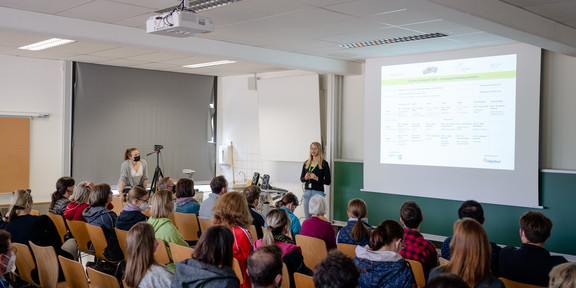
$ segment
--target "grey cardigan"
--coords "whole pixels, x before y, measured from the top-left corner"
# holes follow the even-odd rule
[[[146,161],[142,159],[140,160],[143,171],[143,174],[139,182],[140,183],[135,183],[133,178],[131,176],[131,164],[129,159],[127,160],[126,160],[122,163],[121,168],[120,178],[118,183],[118,187],[120,187],[120,183],[121,181],[125,181],[125,187],[123,188],[132,188],[139,185],[143,186],[143,182],[148,179],[147,167],[147,163]],[[122,193],[122,191],[118,192]]]

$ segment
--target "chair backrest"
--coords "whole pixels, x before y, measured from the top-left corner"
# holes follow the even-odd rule
[[[175,218],[174,213],[170,213],[167,218],[171,220],[174,225],[175,222]]]
[[[233,263],[232,267],[238,278],[240,282],[240,284],[243,284],[244,281],[241,267],[237,259],[235,258],[233,258]]]
[[[29,240],[29,244],[33,252],[36,259],[36,263],[41,263],[41,265],[37,265],[38,269],[38,273],[40,282],[40,286],[44,288],[55,288],[58,286],[59,266],[57,256],[52,246],[38,246],[33,243]]]
[[[410,264],[414,277],[415,277],[416,285],[421,288],[425,287],[426,283],[426,281],[423,267],[422,263],[419,262],[414,260],[406,259],[406,261]]]
[[[314,288],[315,286],[314,287],[313,277],[296,272],[294,273],[294,277],[295,287],[298,288]]]
[[[115,207],[111,210],[113,211],[117,214],[115,215],[119,215],[122,210],[123,210],[124,206],[125,206],[123,201],[121,195],[117,196],[115,194],[112,198],[112,203],[114,206]]]
[[[61,239],[62,243],[64,243],[64,239],[67,232],[66,223],[65,225],[64,217],[50,212],[46,213],[51,220],[52,220],[56,227]]]
[[[32,209],[31,208],[30,215],[37,216],[41,215],[40,214],[38,210]]]
[[[285,263],[283,263],[282,272],[282,282],[280,288],[290,288],[290,281],[289,272]]]
[[[529,284],[522,283],[511,280],[508,279],[503,277],[499,277],[499,278],[504,284],[506,288],[544,288],[547,286],[540,286]]]
[[[169,243],[169,246],[172,256],[174,262],[180,262],[185,260],[191,258],[193,253],[194,253],[194,249],[193,248],[187,247],[173,243]]]
[[[156,238],[156,241],[160,244],[158,244],[154,253],[154,256],[155,260],[161,264],[165,265],[171,262],[166,245],[166,244],[163,240]]]
[[[296,244],[301,247],[304,261],[307,267],[314,271],[317,264],[327,257],[327,252],[326,245],[324,240],[312,237],[302,235],[298,234],[295,238]]]
[[[442,257],[439,257],[439,262],[440,266],[443,266],[449,263],[449,260],[446,259]]]
[[[105,250],[108,245],[106,236],[105,236],[104,232],[100,226],[96,226],[85,222],[85,226],[95,251],[94,252],[96,256],[104,260],[108,260],[104,253]]]
[[[356,257],[355,250],[357,246],[357,245],[350,244],[344,243],[338,243],[337,245],[337,249],[342,252],[346,255],[352,258]]]
[[[12,246],[14,251],[15,249],[16,257],[16,263],[15,263],[19,273],[21,279],[27,282],[36,286],[40,285],[34,281],[30,273],[36,268],[36,264],[29,247],[23,244],[19,243],[14,243],[13,241]]]
[[[186,241],[198,241],[199,239],[200,230],[197,215],[193,213],[185,213],[175,212],[174,215],[174,223],[178,230],[182,236]]]
[[[255,243],[258,239],[258,237],[255,225],[254,226],[253,224],[249,226],[249,229],[248,229],[251,234],[252,238],[252,242]]]
[[[213,226],[213,225],[211,220],[203,219],[198,218],[199,224],[200,224],[201,232],[202,233],[204,233],[209,227]]]
[[[96,270],[90,267],[87,267],[86,270],[90,279],[90,280],[92,287],[99,287],[116,288],[120,288],[120,284],[116,277]]]
[[[79,250],[86,253],[91,254],[95,254],[89,249],[90,237],[86,228],[86,223],[82,221],[68,220],[67,218],[66,222],[69,229],[72,235],[75,239],[78,245]]]
[[[127,256],[127,249],[126,251],[127,241],[127,236],[128,232],[127,230],[123,230],[116,227],[115,226],[115,231],[118,241],[120,247],[124,255],[125,260]]]
[[[89,286],[85,273],[83,266],[80,262],[68,259],[62,256],[58,256],[59,261],[63,271],[68,287],[79,288],[89,288]]]

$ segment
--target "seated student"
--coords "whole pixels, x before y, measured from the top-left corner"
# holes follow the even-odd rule
[[[142,213],[148,210],[148,204],[150,196],[148,191],[141,187],[137,186],[130,189],[128,193],[123,193],[122,196],[123,202],[129,202],[124,207],[117,219],[116,224],[116,228],[123,230],[130,230],[131,227],[138,222],[147,221],[148,217]]]
[[[491,249],[486,233],[479,222],[470,218],[464,218],[456,221],[454,225],[454,235],[450,244],[451,258],[448,264],[439,267],[430,272],[429,283],[436,277],[444,273],[450,273],[458,276],[472,288],[504,288],[502,281],[492,275],[490,267]]]
[[[336,239],[336,233],[332,225],[324,216],[326,212],[326,203],[324,197],[320,195],[314,195],[309,201],[309,213],[313,216],[302,222],[301,235],[317,238],[322,240],[326,243],[326,247],[328,251],[332,250],[337,248]]]
[[[567,262],[565,258],[561,256],[551,256],[549,252],[544,247],[545,241],[549,238],[552,227],[552,221],[540,212],[530,211],[522,215],[520,219],[520,236],[522,244],[520,248],[516,248],[511,246],[506,247],[501,250],[499,259],[500,277],[506,278],[517,282],[541,286],[547,286],[549,282],[549,278],[548,274],[554,266]]]
[[[454,274],[448,273],[442,273],[430,280],[426,286],[428,288],[470,288],[467,283],[463,281],[460,277]]]
[[[101,227],[106,237],[108,245],[104,251],[104,256],[113,261],[122,260],[124,257],[123,253],[119,245],[114,228],[117,220],[117,216],[114,212],[107,209],[106,205],[112,201],[113,194],[109,185],[104,183],[95,186],[93,190],[90,194],[89,201],[90,207],[87,207],[83,212],[83,216],[87,221],[90,224]]]
[[[548,287],[553,288],[576,288],[576,262],[567,262],[554,267],[549,274],[550,280]]]
[[[196,199],[194,199],[195,192],[194,187],[194,183],[192,179],[186,178],[181,178],[176,185],[176,198],[175,205],[176,207],[175,212],[184,213],[192,213],[197,214],[199,213],[200,205]]]
[[[358,287],[359,282],[360,270],[355,264],[353,260],[338,250],[332,250],[322,262],[317,265],[313,278],[315,288],[341,288]]]
[[[174,183],[170,177],[162,177],[158,182],[157,188],[156,191],[162,190],[166,190],[171,191],[174,193],[175,191],[175,187]]]
[[[64,217],[68,220],[70,220],[86,222],[86,219],[82,216],[83,210],[90,206],[88,203],[89,201],[90,193],[94,186],[94,183],[85,181],[83,181],[76,186],[73,193],[70,197],[71,202],[67,206],[64,212]]]
[[[285,210],[289,214],[291,225],[290,230],[293,240],[297,234],[300,234],[301,229],[301,225],[300,221],[297,216],[293,213],[299,204],[299,202],[297,198],[292,192],[288,192],[275,204],[276,208],[280,208]]]
[[[55,214],[59,215],[63,215],[66,208],[71,201],[69,199],[72,194],[73,194],[75,182],[73,178],[69,177],[62,177],[57,180],[56,187],[56,191],[52,193],[51,198],[51,202],[49,208],[49,212]]]
[[[181,262],[176,263],[176,271],[172,283],[172,287],[194,288],[207,287],[239,287],[240,283],[238,278],[232,268],[234,236],[230,229],[223,226],[211,226],[202,234],[196,246],[191,258],[185,260]]]
[[[370,235],[373,227],[368,224],[366,219],[367,213],[367,208],[365,202],[361,199],[351,199],[348,204],[348,208],[347,212],[349,219],[346,226],[339,230],[337,234],[337,243],[343,243],[364,246],[369,244]]]
[[[294,288],[295,286],[293,275],[296,272],[311,276],[313,275],[312,271],[305,265],[300,247],[295,244],[294,240],[285,235],[289,232],[290,223],[290,219],[287,212],[282,209],[272,209],[266,216],[266,226],[263,238],[256,241],[254,245],[254,249],[264,246],[276,244],[282,249],[282,260],[286,265],[289,273],[290,279],[285,279],[282,281],[290,281],[290,287]]]
[[[279,246],[272,244],[274,245],[262,246],[251,253],[247,261],[247,273],[250,278],[254,288],[275,288],[280,286],[282,280],[282,272],[283,264],[281,256],[282,252]]]
[[[212,216],[212,211],[216,201],[220,196],[224,195],[227,191],[228,183],[224,176],[220,175],[212,179],[210,183],[211,192],[208,196],[202,203],[200,207],[199,212],[198,219],[211,220]]]
[[[13,250],[10,239],[12,234],[4,230],[0,230],[0,285],[5,288],[12,288],[13,286],[10,280],[6,279],[5,275],[11,272],[14,272],[16,268],[15,264],[16,254]]]
[[[374,287],[401,288],[411,288],[415,283],[415,279],[410,267],[399,253],[402,247],[403,242],[404,230],[400,224],[393,220],[385,220],[372,232],[369,246],[357,246],[354,262],[362,271],[359,280],[359,287],[363,288]]]
[[[483,208],[479,202],[473,200],[470,200],[463,202],[458,211],[459,220],[465,217],[471,218],[477,221],[481,224],[483,224],[485,219],[484,216]],[[491,259],[491,263],[492,273],[496,276],[498,276],[499,270],[498,265],[498,261],[499,253],[501,249],[496,243],[490,242],[492,249]],[[450,260],[450,244],[452,236],[446,238],[441,247],[441,256],[447,260]]]
[[[173,273],[168,271],[166,267],[158,263],[154,258],[154,253],[157,243],[155,237],[154,228],[149,224],[145,222],[138,222],[130,228],[127,237],[127,247],[126,268],[123,280],[129,288],[170,288],[172,281]]]
[[[263,235],[263,231],[262,228],[265,224],[265,218],[263,214],[255,208],[258,206],[261,191],[259,186],[251,185],[244,188],[243,193],[247,200],[251,215],[253,219],[252,223],[255,227],[258,239],[262,239]]]
[[[169,271],[174,272],[175,266],[169,246],[169,243],[174,243],[182,246],[189,247],[188,243],[183,238],[172,221],[168,217],[173,209],[172,192],[168,190],[158,190],[150,199],[150,217],[148,221],[154,228],[155,233],[155,237],[163,241],[160,245],[165,245],[169,254],[170,262],[166,265]]]
[[[401,251],[400,254],[407,259],[414,260],[422,263],[425,275],[426,279],[431,269],[437,266],[438,262],[437,252],[435,246],[429,241],[425,239],[419,231],[420,225],[423,220],[422,212],[419,206],[413,201],[407,201],[402,204],[400,212],[401,221],[405,228],[404,239],[404,246]]]

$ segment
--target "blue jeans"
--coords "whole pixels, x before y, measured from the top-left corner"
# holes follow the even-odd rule
[[[303,197],[303,206],[305,215],[305,219],[307,219],[311,217],[311,215],[309,212],[309,201],[313,196],[318,195],[325,197],[325,193],[323,191],[315,190],[304,190]]]

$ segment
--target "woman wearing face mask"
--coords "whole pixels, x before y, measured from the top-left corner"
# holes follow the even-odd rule
[[[134,225],[139,222],[146,221],[148,220],[148,217],[141,212],[147,211],[149,206],[148,202],[150,197],[149,193],[143,188],[138,186],[133,188],[127,193],[123,194],[123,200],[125,203],[128,202],[121,212],[117,219],[116,228],[124,230],[128,230]]]
[[[369,245],[364,246],[357,246],[354,261],[356,265],[362,270],[359,280],[359,288],[372,287],[397,288],[412,288],[415,283],[415,279],[411,269],[399,253],[402,247],[404,234],[404,230],[398,222],[393,220],[385,220],[373,231],[370,237]]]
[[[128,193],[131,188],[138,186],[142,187],[146,189],[148,182],[147,166],[147,162],[140,158],[139,151],[135,148],[130,148],[125,151],[124,160],[121,166],[121,172],[119,181],[118,186],[118,191],[124,193]]]
[[[16,254],[12,251],[12,247],[10,239],[12,235],[8,232],[0,229],[0,285],[4,288],[9,288],[13,287],[9,281],[4,277],[5,273],[14,272],[16,268],[15,266]]]

